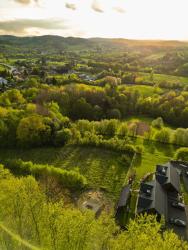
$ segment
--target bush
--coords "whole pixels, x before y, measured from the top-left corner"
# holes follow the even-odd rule
[[[79,137],[81,138],[74,143],[76,144],[83,145],[87,145],[99,147],[104,148],[115,151],[120,152],[125,152],[131,154],[129,155],[133,155],[135,153],[135,149],[133,145],[129,144],[128,144],[126,140],[121,140],[116,137],[114,137],[110,139],[104,139],[103,136],[88,132],[85,132],[83,138]]]
[[[124,122],[122,123],[121,123],[118,129],[118,132],[117,133],[119,137],[123,137],[127,136],[128,132],[128,127],[126,123]]]
[[[179,128],[175,130],[173,137],[173,143],[177,145],[186,146],[188,146],[188,129]]]
[[[122,154],[121,158],[121,162],[126,166],[124,167],[128,167],[130,165],[131,161],[130,155],[129,157],[127,154]]]
[[[119,109],[111,109],[113,110],[109,110],[107,114],[108,118],[111,119],[121,119],[121,113]]]
[[[87,181],[85,177],[79,173],[75,171],[71,170],[69,171],[64,169],[56,168],[52,166],[39,164],[34,164],[31,162],[25,162],[20,159],[18,160],[8,160],[5,164],[6,167],[11,170],[14,174],[19,175],[29,175],[31,174],[37,178],[39,178],[43,176],[50,176],[55,178],[58,182],[60,184],[64,187],[72,189],[80,189],[84,188],[87,184]]]
[[[188,163],[188,148],[181,147],[183,148],[179,148],[175,153],[174,158],[177,160],[187,161]]]
[[[26,117],[21,119],[19,124],[17,128],[17,138],[20,145],[25,146],[39,146],[48,144],[50,140],[51,131],[51,127],[46,123],[45,119],[41,116],[35,115],[31,115],[33,116]]]
[[[154,137],[155,140],[162,143],[170,143],[170,131],[168,129],[164,128],[159,131],[157,132],[156,133]]]
[[[163,119],[160,117],[158,117],[158,118],[152,121],[151,125],[156,128],[161,129],[164,125]]]
[[[59,131],[57,131],[55,136],[54,143],[56,146],[61,146],[62,144],[62,146],[66,144],[70,139],[72,135],[71,130],[67,128],[65,129],[63,129]]]
[[[95,130],[97,134],[105,135],[110,136],[114,136],[116,134],[119,123],[119,121],[115,119],[110,119],[112,120],[103,120],[99,122],[96,122],[95,125]]]
[[[138,154],[142,154],[144,149],[143,146],[139,145],[136,145],[135,148],[136,153]]]

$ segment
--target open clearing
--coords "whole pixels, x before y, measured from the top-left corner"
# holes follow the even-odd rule
[[[62,148],[42,148],[38,149],[16,150],[11,149],[7,150],[0,150],[0,159],[3,164],[3,160],[12,159],[21,159],[25,161],[32,161],[35,163],[54,165],[55,167],[68,169],[69,170],[73,169],[78,171],[86,177],[89,183],[89,186],[94,189],[101,189],[114,200],[117,200],[119,194],[124,183],[129,167],[124,164],[121,159],[121,154],[111,151],[102,149],[98,149],[94,147],[85,147],[71,146],[67,146]]]

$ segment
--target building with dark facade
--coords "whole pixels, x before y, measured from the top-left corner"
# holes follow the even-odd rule
[[[186,223],[187,223],[187,218],[186,209],[181,209],[176,207],[175,208],[173,204],[181,203],[180,199],[181,195],[180,182],[180,177],[182,173],[179,168],[175,167],[171,162],[164,165],[157,165],[153,180],[148,182],[141,182],[138,196],[137,200],[136,213],[140,214],[142,213],[153,214],[157,216],[157,219],[164,217],[167,227],[174,230],[178,234],[185,239],[188,239],[186,227],[179,227],[169,222],[173,219],[178,219]],[[188,182],[188,175],[187,180]]]

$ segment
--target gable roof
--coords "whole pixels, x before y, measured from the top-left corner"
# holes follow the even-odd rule
[[[164,188],[170,185],[175,191],[179,193],[180,191],[180,180],[178,172],[176,169],[167,164],[165,165],[157,165],[156,170],[156,178],[158,181]]]
[[[130,185],[126,185],[128,186],[124,186],[121,192],[119,200],[117,206],[117,208],[126,206],[127,204],[127,202],[131,194]]]
[[[139,197],[138,196],[137,211],[138,213],[147,212],[150,210],[155,210],[158,214],[163,215],[166,217],[167,215],[167,195],[166,193],[160,184],[157,180],[153,180],[153,181],[145,183],[141,183]]]

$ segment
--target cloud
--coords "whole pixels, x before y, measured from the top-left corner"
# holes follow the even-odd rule
[[[33,2],[36,3],[38,3],[38,0],[14,0],[15,2],[25,5],[27,5]]]
[[[117,6],[113,8],[115,11],[122,14],[126,12],[126,11],[123,7]]]
[[[23,34],[27,32],[27,29],[34,28],[48,30],[60,30],[68,28],[65,24],[63,20],[51,19],[38,19],[40,20],[34,19],[14,19],[14,20],[0,21],[0,29],[1,33],[3,32],[7,34],[8,33],[19,34]]]
[[[97,0],[94,0],[91,7],[94,11],[101,13],[105,12],[104,11],[102,7]]]
[[[71,3],[67,3],[66,2],[65,7],[72,10],[76,10],[76,5]]]

